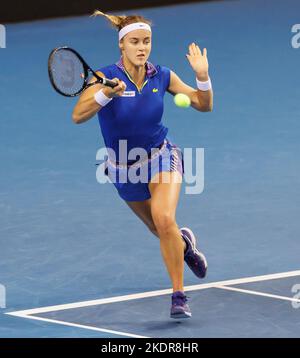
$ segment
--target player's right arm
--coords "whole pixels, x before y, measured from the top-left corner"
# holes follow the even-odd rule
[[[102,107],[96,101],[94,97],[95,93],[102,89],[104,93],[107,97],[111,98],[122,95],[126,88],[126,84],[122,81],[114,77],[113,81],[118,82],[118,86],[112,88],[98,83],[94,85],[89,87],[81,94],[77,103],[74,108],[72,116],[73,121],[75,124],[79,124],[85,122],[94,116]],[[102,72],[98,71],[96,73],[100,76],[105,78],[105,76]],[[89,82],[93,82],[97,80],[94,76]]]

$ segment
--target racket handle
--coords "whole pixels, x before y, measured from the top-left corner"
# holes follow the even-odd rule
[[[118,84],[114,81],[110,80],[106,78],[103,78],[103,84],[112,88],[116,87]]]

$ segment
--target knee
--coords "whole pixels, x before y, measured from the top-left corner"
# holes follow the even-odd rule
[[[177,226],[176,221],[174,216],[167,212],[163,212],[165,213],[154,213],[153,216],[153,220],[158,234],[161,235],[167,235],[173,231],[175,226]]]

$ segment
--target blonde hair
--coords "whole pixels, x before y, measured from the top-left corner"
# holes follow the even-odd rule
[[[117,29],[119,31],[124,27],[130,24],[137,22],[143,22],[151,26],[152,24],[153,23],[149,20],[140,15],[128,15],[130,16],[122,15],[109,15],[102,12],[98,10],[95,10],[93,14],[90,16],[102,16],[106,17],[112,26],[112,27]]]

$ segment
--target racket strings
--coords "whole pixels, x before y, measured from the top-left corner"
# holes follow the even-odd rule
[[[53,54],[50,63],[49,68],[52,75],[52,79],[53,83],[58,90],[67,95],[73,95],[81,91],[85,84],[85,70],[83,65],[81,61],[77,56],[77,55],[70,51],[65,49],[61,49]]]

